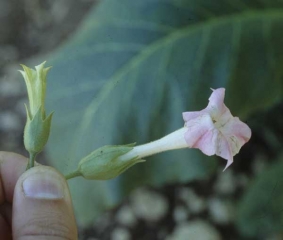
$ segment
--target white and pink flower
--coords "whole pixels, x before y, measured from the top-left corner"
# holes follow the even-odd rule
[[[185,122],[185,126],[188,129],[185,134],[185,139],[189,147],[199,149],[206,155],[210,156],[215,154],[227,160],[227,164],[224,170],[233,163],[233,156],[237,154],[242,146],[251,139],[251,129],[237,117],[233,117],[229,109],[225,106],[224,102],[225,88],[220,88],[215,90],[214,90],[210,97],[208,106],[203,110],[196,112],[183,112],[183,118]]]
[[[224,103],[225,89],[223,88],[219,88],[217,89],[212,89],[212,93],[209,99],[209,103],[207,107],[201,111],[187,112],[183,112],[183,118],[185,122],[185,126],[182,128],[160,139],[143,145],[135,146],[130,152],[118,158],[124,161],[133,157],[143,158],[155,154],[165,151],[183,148],[198,148],[206,155],[210,156],[215,154],[227,160],[226,169],[233,163],[233,156],[235,156],[243,145],[248,142],[251,136],[251,129],[237,117],[233,117],[230,111]]]
[[[187,112],[182,113],[185,124],[181,129],[177,130],[158,140],[145,144],[133,147],[135,144],[114,146],[105,146],[94,151],[80,161],[77,170],[67,175],[66,178],[69,179],[78,176],[82,176],[88,179],[104,180],[113,178],[119,175],[127,169],[137,163],[143,162],[143,158],[151,155],[170,150],[185,148],[198,148],[205,154],[209,156],[213,155],[217,155],[227,160],[227,164],[223,171],[229,167],[233,162],[233,156],[237,154],[242,146],[251,138],[251,129],[244,123],[240,121],[238,117],[233,117],[229,109],[225,106],[224,102],[225,88],[220,88],[213,91],[209,99],[209,103],[207,107],[201,111]]]

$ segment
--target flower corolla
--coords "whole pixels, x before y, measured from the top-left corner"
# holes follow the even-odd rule
[[[209,99],[209,103],[207,107],[201,111],[187,112],[183,112],[183,118],[185,122],[185,127],[187,130],[184,135],[186,142],[190,148],[198,148],[206,155],[210,156],[215,154],[227,160],[226,169],[233,163],[233,156],[237,154],[242,146],[251,138],[251,129],[244,122],[240,121],[238,117],[233,117],[230,111],[224,103],[225,89],[223,88],[213,89],[213,91]]]

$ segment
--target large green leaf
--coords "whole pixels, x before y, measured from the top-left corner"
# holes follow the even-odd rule
[[[253,182],[247,191],[239,205],[239,209],[238,213],[237,224],[240,230],[245,236],[254,237],[262,237],[277,233],[282,233],[283,225],[283,177],[282,179],[283,171],[283,166],[282,155],[276,163],[271,166],[263,173],[258,176]]]
[[[226,87],[226,102],[234,114],[244,118],[255,111],[268,107],[282,98],[283,50],[283,2],[276,0],[247,1],[165,0],[145,0],[141,1],[125,0],[103,0],[89,15],[79,31],[63,46],[50,56],[49,60],[54,67],[49,75],[48,102],[49,108],[55,111],[51,137],[48,151],[52,163],[63,172],[74,170],[79,159],[98,147],[108,144],[124,144],[134,142],[141,144],[161,137],[179,128],[184,124],[181,116],[181,112],[200,110],[206,106],[212,88]],[[108,204],[116,203],[128,191],[141,184],[160,184],[170,181],[186,181],[207,176],[216,167],[213,158],[205,156],[197,150],[182,150],[162,154],[149,158],[147,162],[135,166],[119,178],[105,182],[76,179],[69,181],[79,222],[87,223]],[[221,169],[226,163],[221,160]]]

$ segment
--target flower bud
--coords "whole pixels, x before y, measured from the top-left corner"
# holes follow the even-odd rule
[[[134,144],[130,144],[127,145],[106,146],[99,148],[84,158],[79,162],[78,171],[80,175],[87,179],[104,180],[110,179],[116,177],[135,164],[140,162],[144,162],[146,160],[139,159],[136,155],[129,158],[121,160],[119,157],[127,153],[133,149]]]
[[[35,154],[43,150],[44,147],[48,140],[50,129],[52,117],[52,113],[46,117],[45,109],[44,102],[45,104],[46,84],[46,75],[50,68],[44,68],[45,62],[35,67],[35,70],[22,65],[24,71],[20,71],[24,78],[27,87],[29,103],[29,107],[26,106],[27,117],[27,121],[25,126],[24,135],[24,143],[26,150],[30,153]]]

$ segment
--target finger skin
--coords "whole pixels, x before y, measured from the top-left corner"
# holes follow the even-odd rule
[[[12,203],[13,196],[14,190],[16,183],[19,178],[25,171],[28,160],[24,157],[20,155],[14,153],[4,152],[0,152],[0,178],[1,182],[0,197],[0,204],[4,203],[6,201],[10,203]]]
[[[43,167],[43,170],[34,168],[26,172],[25,171],[28,159],[20,155],[14,153],[2,152],[0,150],[0,239],[10,240],[12,237],[11,231],[12,202],[14,202],[13,219],[13,229],[14,239],[26,240],[41,239],[55,240],[71,239],[69,240],[77,239],[77,230],[73,213],[71,200],[67,184],[62,175],[53,169],[48,167]],[[64,199],[48,201],[40,200],[28,199],[23,194],[22,183],[25,177],[29,176],[30,171],[40,172],[51,171],[57,175],[63,182],[65,191],[66,191]]]
[[[14,153],[2,152],[0,150],[0,239],[11,240],[12,238],[12,229],[11,225],[12,213],[12,206],[13,194],[16,183],[20,176],[25,170],[28,160],[24,157],[20,155]]]
[[[55,240],[59,239],[77,240],[77,230],[68,186],[63,176],[53,168],[44,166],[36,166],[21,175],[15,187],[13,202],[13,240],[25,240],[42,239]],[[63,198],[54,199],[36,198],[27,196],[24,190],[24,181],[32,176],[50,176],[57,179],[63,187]]]

